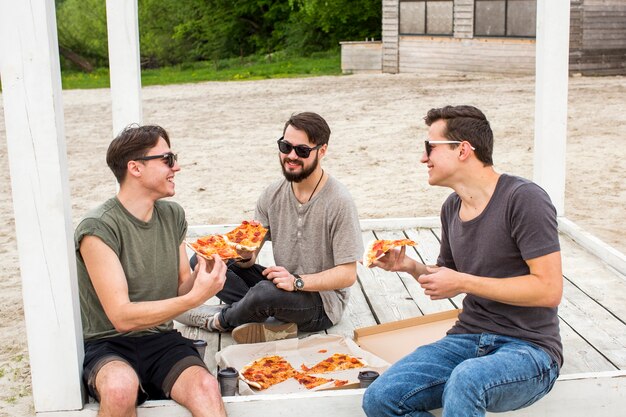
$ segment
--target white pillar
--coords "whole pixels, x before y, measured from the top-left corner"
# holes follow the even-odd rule
[[[54,0],[26,1],[0,0],[0,60],[8,151],[19,256],[34,405],[37,412],[82,409],[81,379],[83,348],[76,270],[66,157],[55,7]]]
[[[534,151],[534,181],[546,190],[550,196],[559,216],[564,215],[565,177],[565,161],[567,126],[568,68],[569,48],[569,20],[570,0],[537,0],[536,67],[535,130]]]
[[[107,0],[106,4],[108,39],[109,60],[112,101],[113,136],[117,135],[123,128],[132,123],[142,124],[141,77],[138,20],[138,11],[137,0]]]

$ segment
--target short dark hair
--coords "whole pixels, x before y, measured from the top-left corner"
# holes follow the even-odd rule
[[[489,166],[493,165],[493,133],[491,129],[490,124],[483,112],[475,107],[467,105],[461,105],[457,106],[448,106],[430,109],[424,119],[427,126],[431,126],[435,122],[443,119],[447,125],[443,135],[449,140],[462,141],[468,141],[475,149],[476,156],[485,166]]]
[[[300,113],[293,114],[285,124],[283,131],[284,134],[288,126],[292,125],[293,127],[306,133],[309,141],[310,142],[316,145],[322,145],[328,143],[331,132],[330,128],[326,121],[318,114],[311,112],[302,112]]]
[[[163,138],[170,147],[170,142],[168,134],[162,127],[155,125],[149,125],[141,126],[134,124],[126,127],[110,144],[107,151],[106,160],[107,164],[121,185],[124,180],[126,175],[128,162],[137,158],[145,156],[150,149],[157,145],[159,138]]]

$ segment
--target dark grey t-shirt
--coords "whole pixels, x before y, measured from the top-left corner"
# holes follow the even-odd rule
[[[363,245],[356,206],[346,187],[330,175],[325,185],[309,202],[302,204],[296,199],[291,188],[291,183],[282,179],[270,185],[262,194],[257,203],[255,218],[269,228],[268,237],[271,241],[275,261],[278,266],[284,266],[290,273],[307,274],[315,274],[342,264],[358,261],[362,257]],[[335,324],[339,321],[349,298],[349,288],[332,291],[320,291],[326,315]]]
[[[465,273],[480,276],[503,278],[527,275],[530,271],[525,261],[559,251],[556,211],[545,191],[531,181],[518,177],[502,174],[499,179],[493,195],[484,211],[477,217],[469,221],[462,221],[459,216],[461,201],[456,193],[451,194],[443,205],[441,213],[442,229],[442,242],[437,264]],[[559,332],[559,322],[556,308],[513,306],[468,294],[463,301],[463,311],[449,334],[478,333],[493,333],[518,338],[535,344],[543,348],[562,366],[563,361],[562,348]]]

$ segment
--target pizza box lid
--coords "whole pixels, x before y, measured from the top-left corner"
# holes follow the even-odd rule
[[[441,339],[456,321],[461,308],[402,320],[368,327],[359,328],[354,330],[354,341],[362,348],[392,364],[412,352],[418,347]]]

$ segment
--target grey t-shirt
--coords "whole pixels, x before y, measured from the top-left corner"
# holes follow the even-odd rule
[[[525,261],[559,251],[556,211],[546,192],[537,185],[526,179],[503,174],[499,179],[493,195],[484,211],[477,217],[469,221],[462,221],[459,216],[461,201],[456,193],[449,195],[441,210],[442,239],[438,265],[474,275],[499,278],[527,275],[530,271]],[[447,333],[451,334],[472,333],[493,333],[521,339],[535,344],[543,348],[562,366],[563,361],[562,346],[559,333],[559,322],[556,308],[514,306],[468,294],[463,301],[463,310],[456,325]]]
[[[180,259],[179,248],[186,234],[187,226],[183,209],[177,203],[166,201],[156,201],[151,221],[144,222],[136,218],[124,208],[115,196],[87,214],[77,227],[74,236],[75,244],[81,312],[84,339],[88,340],[119,335],[105,313],[91,281],[79,249],[84,236],[96,236],[112,249],[118,257],[122,266],[127,280],[129,297],[131,302],[160,300],[176,297],[178,293],[178,279]],[[173,329],[172,320],[145,330],[124,333],[125,336],[135,336]]]
[[[274,258],[277,265],[285,267],[290,273],[305,274],[314,274],[334,267],[338,265],[358,261],[364,252],[357,210],[352,198],[345,186],[329,175],[326,185],[309,202],[302,204],[296,199],[291,188],[291,183],[282,179],[270,185],[258,199],[255,218],[269,229],[268,237],[272,242]],[[349,297],[349,288],[320,292],[326,314],[334,325],[339,321]]]

